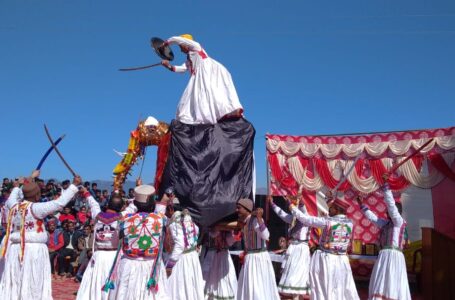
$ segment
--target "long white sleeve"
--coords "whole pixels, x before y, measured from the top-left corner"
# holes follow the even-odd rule
[[[285,222],[291,225],[293,218],[292,214],[289,214],[287,213],[274,203],[272,201],[272,208],[275,213]]]
[[[39,219],[42,219],[67,205],[78,191],[78,189],[75,185],[71,184],[62,194],[57,200],[50,201],[42,203],[33,203],[31,209],[34,216]]]
[[[381,228],[386,224],[389,222],[385,219],[380,218],[366,206],[367,205],[362,204],[361,209],[368,220],[375,224],[380,228]]]
[[[394,225],[394,226],[399,227],[403,224],[403,219],[398,210],[395,204],[395,199],[394,201],[393,195],[391,191],[388,187],[389,186],[384,186],[384,200],[386,204],[388,212],[388,214],[392,221]]]
[[[177,261],[184,250],[184,243],[183,232],[179,225],[175,224],[177,223],[173,223],[169,225],[169,232],[171,236],[171,238],[173,242],[173,248],[171,253],[169,257],[169,260],[175,262]]]
[[[256,233],[264,240],[268,241],[270,236],[270,234],[267,227],[266,227],[265,223],[259,224],[256,218],[255,218],[251,221],[255,223],[253,223],[253,227]]]
[[[172,67],[172,71],[176,72],[177,73],[182,73],[187,71],[188,67],[187,68],[187,64],[186,62],[184,63],[183,64],[179,66],[175,65]]]
[[[7,208],[8,211],[12,207],[22,199],[23,199],[23,195],[22,190],[18,187],[14,187],[10,194],[10,195],[5,203],[5,207]]]
[[[198,51],[202,50],[202,49],[201,45],[197,42],[178,36],[175,36],[170,38],[166,41],[168,45],[174,44],[183,45],[189,47],[190,51]]]
[[[101,211],[100,205],[99,204],[94,198],[94,197],[90,195],[87,199],[89,207],[91,211],[92,220],[93,218],[94,220]]]
[[[310,216],[300,211],[297,206],[291,205],[290,208],[292,215],[296,217],[298,221],[299,221],[304,225],[312,227],[317,227],[321,228],[327,226],[327,221],[325,218],[319,217]]]

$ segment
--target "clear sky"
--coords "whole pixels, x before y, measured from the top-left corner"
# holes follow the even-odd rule
[[[167,37],[190,32],[203,46],[209,55],[224,64],[232,74],[247,119],[252,122],[257,131],[255,146],[258,186],[266,186],[265,155],[265,133],[278,133],[300,135],[399,130],[455,126],[455,2],[447,0],[379,1],[145,1],[70,1],[64,0],[46,1],[0,0],[0,108],[3,133],[0,149],[0,177],[13,177],[29,173],[34,168],[49,145],[43,129],[44,122],[55,137],[67,134],[59,148],[73,168],[87,180],[110,179],[113,168],[120,159],[111,149],[126,150],[130,130],[135,128],[139,119],[151,115],[160,120],[169,122],[173,119],[178,102],[188,80],[188,75],[175,74],[161,68],[125,73],[117,68],[150,64],[160,61],[148,44],[152,36]],[[42,177],[70,178],[70,174],[53,153],[42,169]],[[156,147],[148,151],[143,174],[145,181],[152,181],[155,171]],[[176,63],[182,63],[184,58],[175,47]],[[138,165],[133,172],[133,178],[140,171]]]

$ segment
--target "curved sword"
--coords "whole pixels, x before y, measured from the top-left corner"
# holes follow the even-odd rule
[[[69,165],[63,157],[62,155],[56,146],[56,145],[53,140],[46,125],[44,123],[44,128],[47,136],[53,148],[60,158],[69,171],[71,172],[74,177],[78,176],[77,175]]]
[[[119,69],[119,71],[128,71],[141,70],[145,69],[150,68],[161,65],[161,61],[160,63],[156,63],[151,65],[142,66],[138,67],[124,68]]]
[[[54,148],[51,146],[45,153],[41,159],[37,167],[36,166],[36,170],[40,170],[43,164],[47,158]],[[62,136],[58,138],[55,142],[55,146],[56,146],[62,141],[65,136],[66,135],[62,135]]]

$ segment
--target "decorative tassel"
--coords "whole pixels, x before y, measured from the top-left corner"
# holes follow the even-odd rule
[[[154,289],[156,290],[157,284],[156,280],[154,279],[156,278],[149,278],[148,282],[147,283],[147,289],[151,290]]]
[[[105,285],[103,286],[102,290],[105,292],[109,292],[109,290],[114,289],[115,289],[115,285],[114,282],[108,279],[107,280],[107,281]]]

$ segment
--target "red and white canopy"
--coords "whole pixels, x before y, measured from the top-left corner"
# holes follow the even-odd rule
[[[422,151],[397,169],[390,177],[390,184],[398,201],[403,201],[404,215],[413,231],[410,235],[413,240],[420,239],[420,226],[436,226],[438,221],[445,222],[445,217],[440,217],[435,209],[446,205],[444,201],[447,192],[453,191],[455,195],[455,175],[453,171],[455,156],[455,127],[446,128],[385,133],[327,136],[295,136],[271,134],[266,135],[267,159],[270,170],[270,192],[274,195],[298,194],[300,190],[305,198],[310,213],[317,214],[315,192],[334,188],[355,162],[354,170],[350,173],[347,179],[339,188],[339,197],[343,197],[352,204],[347,214],[358,223],[355,233],[368,243],[376,239],[377,231],[362,215],[353,199],[358,192],[367,197],[367,203],[380,215],[384,215],[386,208],[382,200],[382,194],[379,189],[383,183],[382,175],[428,141],[433,139]],[[448,226],[443,226],[443,232],[448,230],[455,236],[455,223],[450,230]]]

